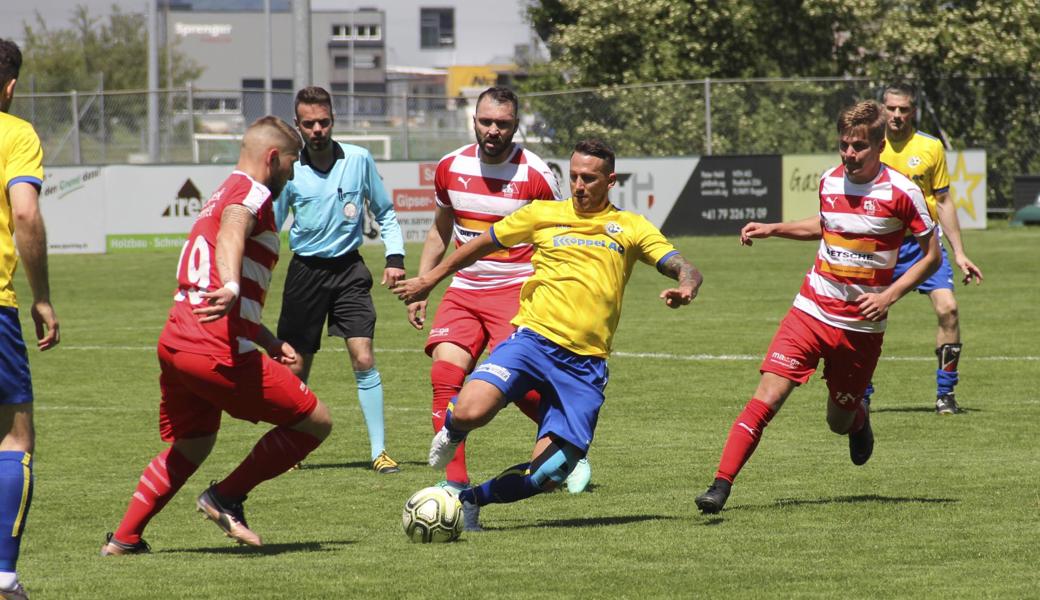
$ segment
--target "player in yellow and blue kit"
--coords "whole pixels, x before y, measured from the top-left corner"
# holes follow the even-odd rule
[[[490,422],[501,408],[535,388],[541,395],[541,423],[531,461],[515,465],[489,481],[459,493],[464,506],[514,502],[560,486],[591,444],[608,377],[606,362],[619,320],[625,286],[637,260],[657,267],[661,273],[680,282],[659,295],[672,309],[688,304],[696,296],[703,279],[700,274],[649,221],[639,215],[617,209],[608,202],[608,192],[615,182],[613,151],[601,142],[590,140],[577,144],[570,160],[571,199],[564,201],[536,201],[515,211],[466,244],[425,275],[401,282],[392,290],[406,303],[422,300],[445,277],[496,250],[522,244],[534,245],[533,274],[522,286],[519,312],[512,322],[519,330],[499,345],[476,370],[449,407],[447,420],[431,444],[429,465],[442,469],[469,432]]]
[[[887,144],[881,155],[881,161],[908,177],[922,189],[932,219],[941,225],[941,235],[946,238],[953,252],[953,258],[963,275],[963,283],[982,282],[982,273],[966,255],[962,245],[957,209],[949,195],[949,180],[943,144],[937,139],[914,129],[914,115],[916,111],[915,91],[905,83],[887,87],[882,100],[888,114],[886,133]],[[938,358],[935,410],[939,414],[956,414],[959,410],[953,390],[958,381],[958,363],[961,352],[961,345],[957,302],[954,293],[954,275],[946,252],[941,243],[942,262],[938,270],[918,287],[918,291],[929,296],[938,319],[938,328],[935,353]],[[894,277],[898,278],[924,256],[913,235],[907,235],[900,249]],[[871,384],[864,397],[868,403],[874,390]]]
[[[12,101],[22,59],[17,44],[0,39],[0,598],[7,600],[24,599],[28,597],[18,580],[16,568],[20,545],[33,491],[32,454],[34,450],[33,395],[26,348],[22,335],[12,279],[20,256],[33,294],[31,313],[40,350],[48,350],[59,343],[59,325],[50,301],[45,228],[39,211],[38,196],[43,178],[41,145],[38,137],[30,124],[7,113]],[[17,232],[17,245],[13,236]]]

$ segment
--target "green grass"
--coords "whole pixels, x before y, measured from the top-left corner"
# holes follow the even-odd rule
[[[158,370],[153,347],[170,302],[176,253],[51,257],[54,302],[62,323],[62,347],[31,356],[37,399],[37,487],[19,569],[34,599],[144,598],[621,597],[843,597],[1020,598],[1037,596],[1040,522],[1040,407],[1039,230],[1003,228],[964,234],[971,256],[987,276],[983,286],[959,290],[965,347],[958,396],[967,413],[942,419],[933,413],[935,323],[928,300],[914,293],[895,306],[876,379],[875,456],[864,468],[849,463],[846,439],[829,433],[824,420],[825,386],[817,377],[792,396],[739,478],[726,510],[715,518],[698,515],[691,500],[711,481],[728,428],[758,382],[757,364],[815,252],[815,245],[772,240],[741,249],[735,237],[679,239],[678,246],[706,275],[702,294],[691,307],[671,312],[656,297],[668,281],[641,264],[629,286],[604,408],[590,456],[594,473],[589,494],[557,493],[484,509],[486,531],[443,546],[409,545],[400,529],[400,507],[412,492],[441,478],[423,464],[430,439],[428,360],[420,350],[425,337],[406,325],[403,308],[384,290],[377,290],[377,361],[385,384],[388,448],[405,468],[398,476],[378,476],[367,470],[367,439],[342,341],[327,338],[310,380],[317,394],[334,409],[335,431],[301,469],[257,487],[247,503],[251,525],[269,544],[260,550],[235,547],[194,511],[194,497],[213,479],[222,478],[267,428],[226,418],[214,454],[145,532],[154,552],[149,556],[99,558],[103,535],[117,526],[142,468],[163,446],[157,435]],[[472,476],[485,479],[529,456],[534,427],[511,408],[469,439]],[[269,326],[277,319],[286,258],[282,259],[266,312]],[[378,247],[365,250],[369,265],[381,266]],[[420,248],[412,246],[408,265],[413,273]],[[19,275],[19,294],[25,303],[30,297]]]

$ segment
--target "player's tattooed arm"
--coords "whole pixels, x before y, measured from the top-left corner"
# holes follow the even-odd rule
[[[688,304],[697,296],[700,287],[703,282],[703,277],[697,268],[677,252],[660,265],[660,271],[665,275],[677,280],[679,284],[678,288],[673,288],[662,291],[660,297],[665,300],[667,306],[674,308]]]
[[[258,220],[244,205],[228,205],[222,210],[220,227],[217,236],[214,260],[223,286],[200,294],[206,303],[192,310],[202,322],[214,321],[226,315],[236,303],[240,294],[240,278],[246,240]]]

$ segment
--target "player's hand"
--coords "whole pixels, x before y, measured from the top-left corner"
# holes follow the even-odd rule
[[[431,287],[422,276],[399,281],[391,290],[399,299],[408,304],[425,300],[428,296]]]
[[[885,319],[890,307],[894,302],[884,293],[867,293],[859,296],[855,301],[858,305],[860,314],[864,316],[867,320],[877,322]]]
[[[227,315],[231,310],[239,298],[233,291],[225,287],[221,287],[213,291],[200,294],[207,304],[193,310],[193,313],[200,316],[199,321],[203,323],[215,321]]]
[[[54,347],[60,342],[60,332],[59,323],[53,308],[50,302],[43,301],[41,302],[34,302],[31,309],[31,315],[35,325],[35,332],[38,340],[37,345],[39,350],[44,351]]]
[[[666,306],[675,309],[690,304],[695,295],[692,289],[674,288],[664,289],[658,296],[665,301]]]
[[[409,323],[417,330],[422,330],[426,316],[427,301],[425,300],[415,302],[407,305],[408,319]]]
[[[977,286],[983,282],[983,276],[980,269],[969,259],[965,256],[958,256],[954,258],[956,263],[964,275],[962,281],[965,286],[969,284],[974,280]]]
[[[406,276],[405,270],[393,267],[388,267],[383,271],[383,276],[380,284],[388,288],[392,288],[401,280]]]
[[[757,222],[750,222],[741,229],[740,236],[740,244],[744,246],[753,246],[753,239],[762,239],[771,236],[771,225]]]
[[[301,360],[293,347],[287,342],[280,340],[275,340],[275,344],[266,349],[270,358],[286,366],[291,366],[297,363]]]

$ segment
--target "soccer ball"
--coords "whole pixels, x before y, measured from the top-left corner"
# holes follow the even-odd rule
[[[459,538],[463,523],[461,502],[446,489],[434,486],[421,489],[410,497],[405,503],[402,516],[402,523],[405,534],[411,542],[424,543],[441,543],[454,541]]]

